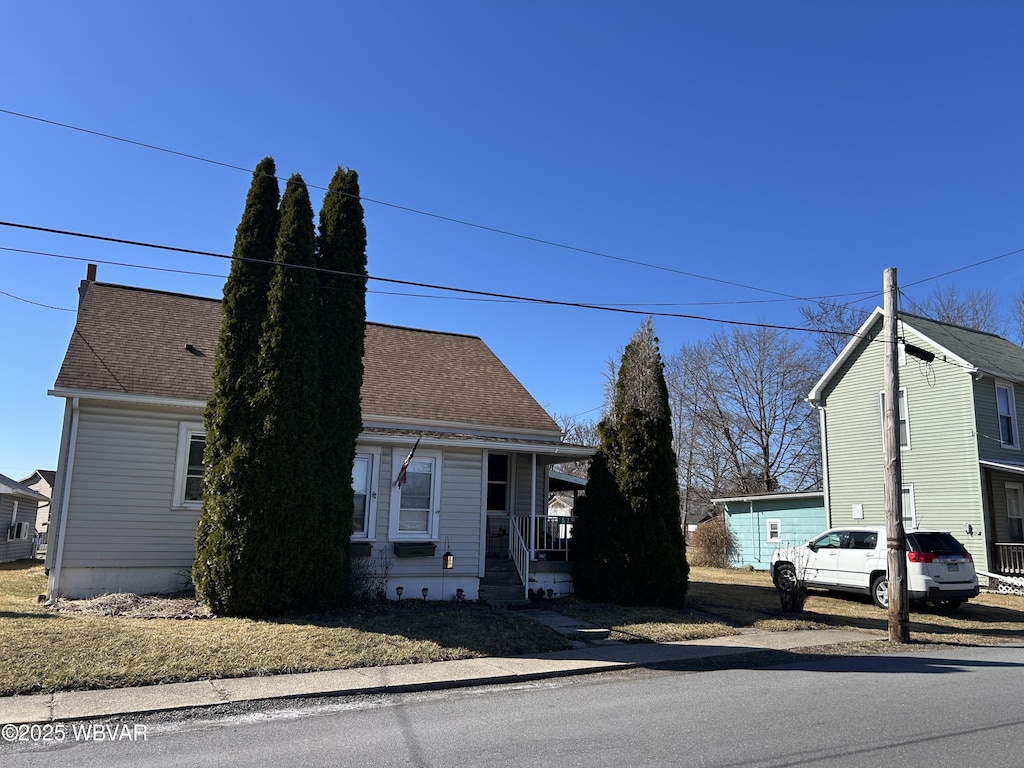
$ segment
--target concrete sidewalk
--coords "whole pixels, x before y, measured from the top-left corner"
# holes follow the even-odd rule
[[[579,633],[589,638],[589,645],[564,651],[516,657],[498,657],[392,666],[167,684],[132,688],[29,695],[0,698],[0,724],[40,723],[116,716],[259,700],[334,695],[403,692],[517,682],[641,667],[662,668],[761,651],[788,651],[851,642],[884,639],[885,633],[854,630],[810,630],[786,632],[747,632],[732,636],[674,643],[618,643],[595,638],[594,627],[577,623],[555,614],[533,618],[546,624],[559,623],[562,634]]]

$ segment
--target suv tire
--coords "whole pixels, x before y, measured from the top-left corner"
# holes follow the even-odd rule
[[[872,581],[871,590],[871,596],[874,603],[877,607],[884,609],[888,609],[889,599],[889,586],[886,574],[881,574]]]

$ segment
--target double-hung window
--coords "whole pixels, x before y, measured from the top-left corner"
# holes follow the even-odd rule
[[[768,519],[766,522],[766,542],[781,542],[781,519]]]
[[[374,539],[376,526],[377,469],[380,465],[380,448],[371,449],[357,448],[357,453],[353,464],[352,483],[354,494],[354,504],[352,524],[352,539]]]
[[[202,499],[203,456],[205,448],[205,432],[202,424],[183,422],[179,426],[177,451],[174,480],[173,507],[200,508]]]
[[[442,457],[441,452],[417,450],[409,462],[400,485],[391,488],[389,535],[394,540],[437,540],[440,514],[440,488]],[[394,476],[398,479],[400,463],[396,461]],[[397,448],[393,454],[397,459],[403,454]]]
[[[1015,542],[1024,542],[1024,485],[1017,483],[1005,483],[1005,490],[1008,522],[1009,540]]]
[[[911,446],[910,437],[910,428],[907,401],[907,393],[906,388],[900,388],[897,413],[898,423],[899,444],[900,448],[909,450]],[[880,396],[881,420],[883,443],[883,450],[885,442],[885,393],[881,391]]]
[[[995,385],[999,427],[1000,442],[1003,447],[1019,449],[1017,421],[1013,386],[1008,383],[997,381]]]

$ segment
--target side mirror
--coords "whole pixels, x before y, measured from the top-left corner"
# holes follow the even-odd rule
[[[811,550],[813,552],[818,552],[818,547],[812,542],[807,543],[807,548]]]

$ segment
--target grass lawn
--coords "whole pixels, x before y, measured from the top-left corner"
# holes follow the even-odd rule
[[[42,566],[22,562],[0,564],[0,672],[0,695],[61,690],[120,687],[169,682],[534,653],[566,648],[566,640],[552,631],[504,611],[471,604],[443,604],[410,600],[366,610],[314,616],[289,616],[267,620],[223,618],[181,619],[149,619],[72,615],[49,611],[35,599],[46,590]]]
[[[793,615],[781,613],[778,595],[767,573],[736,569],[693,568],[691,572],[685,610],[628,608],[606,605],[574,604],[558,610],[613,630],[612,639],[658,642],[667,642],[726,635],[745,627],[768,631],[847,627],[888,631],[887,612],[875,607],[867,597],[811,589],[803,613]],[[912,644],[995,644],[1019,639],[1024,631],[1024,596],[983,594],[948,615],[915,604],[910,612]]]
[[[142,685],[156,683],[545,652],[567,647],[564,638],[511,612],[470,604],[440,604],[412,600],[343,613],[262,620],[217,618],[181,619],[141,619],[61,613],[48,610],[35,599],[46,590],[41,564],[21,562],[0,564],[0,667],[0,695]],[[887,615],[864,598],[812,591],[802,615],[788,616],[780,613],[778,595],[764,572],[693,568],[685,610],[630,608],[561,601],[557,610],[613,630],[612,639],[653,642],[724,636],[748,627],[771,631],[828,627],[887,629]],[[911,639],[915,644],[988,644],[1020,639],[1024,630],[1024,597],[983,594],[950,616],[928,610],[911,612]],[[885,648],[882,642],[861,647],[861,651]]]

